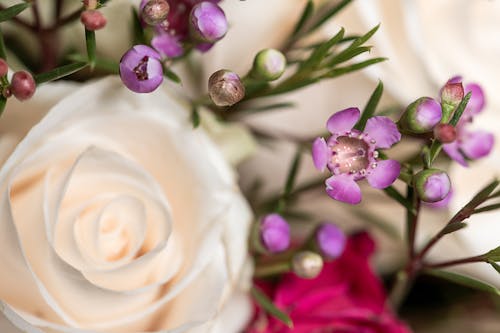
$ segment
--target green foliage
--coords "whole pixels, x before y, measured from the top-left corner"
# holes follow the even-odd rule
[[[29,2],[25,2],[23,3],[17,4],[0,11],[0,22],[6,21],[11,19],[13,18],[29,7],[30,7],[31,3]]]
[[[54,69],[48,72],[42,73],[35,76],[34,78],[37,85],[47,82],[56,80],[72,74],[88,66],[89,64],[85,62],[78,62],[66,65]]]
[[[425,274],[433,276],[444,279],[468,287],[487,292],[491,293],[495,295],[500,296],[500,290],[495,287],[484,282],[470,277],[459,274],[441,270],[424,270]]]
[[[274,317],[282,322],[290,328],[293,328],[293,323],[290,317],[275,306],[271,300],[262,292],[255,286],[251,289],[251,293],[255,301],[268,313]]]

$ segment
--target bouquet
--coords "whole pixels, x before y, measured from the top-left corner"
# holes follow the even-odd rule
[[[435,83],[408,85],[408,78],[422,82],[411,66],[400,66],[405,51],[391,49],[390,34],[402,32],[382,3],[346,0],[262,1],[211,0],[25,0],[0,3],[0,331],[8,333],[201,332],[225,333],[318,332],[424,332],[498,331],[500,240],[494,226],[500,206],[500,181],[484,161],[495,159],[495,136],[486,120],[488,86],[478,77],[460,76],[433,64],[416,73]],[[420,51],[417,2],[394,1],[410,38],[396,40]],[[487,228],[474,227],[476,214],[492,220]],[[455,55],[449,51],[440,61],[453,63]],[[367,27],[354,25],[356,14]],[[451,25],[445,10],[444,26]],[[467,321],[466,312],[476,309]],[[472,176],[473,185],[463,181]]]

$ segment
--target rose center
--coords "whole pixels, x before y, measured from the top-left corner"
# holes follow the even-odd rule
[[[355,173],[367,168],[369,164],[368,153],[369,147],[367,143],[361,139],[344,136],[340,136],[336,139],[337,143],[331,147],[332,153],[331,161],[335,168],[341,173]]]
[[[149,58],[148,56],[144,56],[138,64],[133,70],[138,80],[142,81],[147,80],[148,80],[148,77],[147,66]]]

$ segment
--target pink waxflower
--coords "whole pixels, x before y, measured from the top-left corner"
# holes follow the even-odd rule
[[[331,198],[350,204],[358,204],[361,200],[361,190],[356,182],[365,178],[373,188],[382,189],[388,187],[396,180],[400,173],[400,164],[394,160],[379,160],[379,155],[377,149],[390,147],[401,140],[401,135],[396,125],[389,117],[377,116],[368,119],[364,130],[360,131],[353,128],[360,119],[360,112],[358,108],[348,108],[332,115],[327,122],[327,128],[332,135],[326,140],[321,137],[314,141],[312,149],[312,155],[315,167],[322,172],[327,168],[333,175],[326,180],[326,191]]]
[[[291,273],[284,275],[276,284],[260,283],[259,287],[272,299],[277,307],[284,311],[291,317],[294,327],[290,328],[258,309],[251,324],[245,333],[286,333],[339,332],[390,333],[410,333],[409,329],[395,317],[386,304],[386,296],[381,282],[375,275],[369,264],[369,260],[374,251],[375,247],[373,240],[368,234],[363,232],[349,237],[343,254],[337,259],[324,265],[323,269],[319,276],[312,280],[302,279]]]
[[[494,135],[489,132],[481,130],[470,130],[468,127],[475,117],[483,111],[485,104],[485,95],[480,85],[475,83],[470,83],[464,86],[464,90],[465,94],[472,92],[469,102],[459,122],[456,127],[456,138],[453,142],[444,144],[443,149],[448,156],[463,166],[468,166],[467,159],[472,160],[487,156],[492,150],[494,143]],[[461,77],[454,77],[446,83],[460,83]]]

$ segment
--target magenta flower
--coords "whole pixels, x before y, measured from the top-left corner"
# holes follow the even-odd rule
[[[475,83],[470,83],[464,86],[465,95],[472,91],[471,98],[459,122],[456,127],[456,140],[452,142],[443,145],[443,149],[448,156],[463,166],[468,166],[467,159],[474,160],[488,155],[492,150],[494,143],[494,135],[489,132],[481,130],[472,131],[468,128],[474,117],[483,111],[485,104],[485,96],[481,86]],[[461,77],[454,77],[447,82],[455,83],[460,82]]]
[[[356,182],[365,178],[372,187],[379,189],[387,188],[396,180],[400,173],[400,164],[394,160],[378,160],[378,148],[389,148],[401,140],[401,135],[393,121],[387,117],[377,116],[368,119],[364,132],[353,129],[360,118],[360,112],[358,108],[349,108],[333,114],[327,121],[327,128],[332,135],[326,140],[320,137],[313,142],[312,154],[315,167],[322,172],[327,168],[333,175],[326,180],[326,191],[330,197],[336,200],[351,204],[358,204],[361,200],[361,190]]]
[[[153,49],[145,45],[136,45],[130,49],[125,53],[120,61],[119,69],[122,82],[131,90],[138,93],[148,93],[154,91],[163,81],[163,69],[159,54]]]

